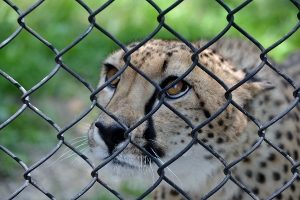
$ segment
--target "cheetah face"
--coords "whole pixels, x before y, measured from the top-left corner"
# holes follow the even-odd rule
[[[136,68],[144,73],[153,83],[149,81],[135,70],[130,67],[124,68],[123,56],[124,52],[120,50],[108,57],[103,64],[99,86],[111,81],[105,88],[97,94],[98,103],[117,119],[120,123],[116,122],[108,113],[102,112],[93,123],[88,133],[90,146],[94,156],[100,161],[106,159],[119,150],[125,148],[122,152],[112,160],[110,164],[129,169],[139,168],[142,160],[147,164],[151,162],[150,158],[137,147],[137,145],[143,148],[150,154],[160,160],[168,160],[179,152],[193,140],[193,134],[191,126],[196,126],[208,118],[221,107],[225,104],[226,100],[224,96],[225,90],[212,78],[197,66],[186,76],[181,80],[174,82],[177,78],[181,76],[189,69],[192,64],[191,58],[192,54],[187,47],[177,41],[169,42],[158,40],[151,40],[131,55],[131,62]],[[218,141],[225,141],[230,143],[239,137],[247,122],[243,115],[235,111],[233,107],[228,107],[224,113],[218,117],[217,121],[205,126],[198,131],[198,139],[209,139],[211,143]],[[210,50],[206,50],[199,57],[199,62],[206,66],[217,75],[225,80],[230,86],[243,77],[242,73],[236,70],[232,70],[231,66],[218,56],[213,54]],[[247,85],[239,89],[236,101],[241,104],[251,97],[251,92],[259,89],[257,85]],[[153,84],[163,89],[167,88],[163,94]],[[189,120],[191,124],[182,119],[180,115]],[[173,112],[176,109],[180,114]],[[149,115],[146,120],[145,115]],[[132,48],[132,45],[127,48]],[[119,75],[122,70],[125,70]]]

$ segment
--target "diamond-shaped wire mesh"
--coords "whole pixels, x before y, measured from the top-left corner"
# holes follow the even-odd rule
[[[297,31],[300,25],[300,1],[292,0],[285,2],[295,6],[298,10],[298,23],[285,35],[273,44],[266,48],[238,24],[235,21],[235,15],[254,1],[250,0],[244,1],[232,10],[223,0],[215,0],[227,13],[227,24],[222,31],[203,46],[198,48],[167,24],[165,17],[184,1],[178,0],[174,2],[167,8],[163,10],[153,0],[145,0],[147,4],[157,12],[157,25],[154,30],[132,48],[130,49],[97,22],[96,17],[107,8],[113,4],[119,4],[111,0],[106,2],[94,11],[83,0],[77,0],[73,3],[83,8],[88,15],[86,19],[89,25],[84,32],[69,45],[60,50],[40,35],[38,31],[33,30],[26,22],[26,18],[47,1],[40,0],[33,4],[27,9],[22,11],[18,6],[8,0],[3,1],[16,12],[18,27],[10,36],[0,43],[0,50],[5,51],[5,48],[17,38],[22,31],[29,34],[52,52],[54,56],[55,65],[44,78],[31,88],[25,88],[8,73],[0,69],[0,76],[20,91],[22,104],[17,111],[0,125],[0,131],[4,130],[26,110],[32,111],[41,119],[48,123],[57,133],[57,145],[37,162],[28,165],[0,142],[0,150],[23,168],[24,172],[24,180],[22,185],[10,195],[8,199],[22,198],[22,193],[27,187],[34,186],[36,193],[41,193],[50,199],[55,199],[56,194],[52,194],[41,186],[38,179],[33,178],[32,174],[64,146],[82,158],[90,167],[91,179],[72,199],[79,199],[92,188],[95,184],[99,184],[119,199],[125,198],[117,191],[109,186],[99,177],[99,173],[102,169],[125,149],[129,143],[150,157],[157,166],[158,179],[136,199],[142,199],[149,195],[163,180],[187,199],[192,199],[182,188],[166,176],[165,171],[171,164],[192,148],[195,143],[200,144],[224,165],[224,179],[201,199],[208,199],[213,195],[229,181],[234,183],[252,199],[260,199],[253,190],[244,186],[240,180],[232,175],[232,170],[242,161],[246,159],[264,143],[268,144],[284,157],[291,165],[292,176],[284,185],[273,192],[267,199],[274,199],[293,184],[299,176],[299,161],[293,159],[278,146],[264,136],[268,128],[285,116],[298,104],[300,97],[300,89],[296,82],[273,65],[268,57],[268,53],[279,45],[283,43]],[[152,116],[162,104],[170,109],[190,126],[192,138],[191,142],[179,153],[166,163],[162,163],[143,147],[133,141],[128,136],[125,147],[115,152],[98,166],[94,166],[90,160],[72,144],[65,139],[65,133],[74,126],[94,109],[100,109],[122,125],[118,118],[97,103],[97,94],[128,68],[131,68],[152,84],[161,95],[158,104],[138,122],[126,130],[126,134],[130,135],[132,131]],[[192,53],[192,64],[184,74],[176,79],[173,85],[188,75],[194,68],[199,67],[224,88],[226,101],[220,108],[203,122],[195,126],[189,119],[170,105],[165,99],[165,93],[171,86],[162,88],[131,62],[131,55],[155,36],[161,29],[165,29],[183,43]],[[248,72],[245,78],[231,87],[227,86],[222,80],[200,63],[198,59],[199,55],[225,35],[231,28],[238,31],[260,49],[260,65]],[[90,84],[63,61],[63,57],[87,37],[93,30],[99,31],[124,51],[123,59],[125,64],[119,72],[105,83],[95,89]],[[266,122],[261,122],[241,107],[232,97],[232,93],[265,68],[270,69],[284,79],[294,90],[294,98],[288,107]],[[235,160],[229,163],[223,159],[220,155],[204,142],[198,139],[197,132],[221,114],[230,105],[234,106],[259,128],[256,142],[242,156],[238,156]],[[90,91],[90,104],[88,109],[82,110],[80,115],[65,127],[61,127],[53,120],[32,103],[31,97],[45,85],[58,75],[58,71],[63,71],[74,78]],[[6,136],[0,132],[0,138]]]

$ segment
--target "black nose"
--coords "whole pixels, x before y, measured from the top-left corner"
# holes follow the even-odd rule
[[[125,129],[120,126],[116,124],[108,126],[104,126],[101,122],[96,122],[95,125],[99,130],[99,133],[103,140],[107,146],[110,152],[111,153],[118,144],[122,142],[127,138],[125,134]]]

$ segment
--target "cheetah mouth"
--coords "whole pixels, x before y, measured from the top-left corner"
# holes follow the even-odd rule
[[[148,166],[155,161],[153,160],[156,159],[160,159],[164,154],[161,149],[156,146],[150,145],[151,144],[147,144],[142,147],[147,151],[147,153],[143,152],[139,155],[130,155],[122,154],[122,153],[111,160],[111,162],[113,165],[126,168],[135,169]],[[103,159],[107,159],[111,157],[117,150],[117,148],[112,152]]]
[[[152,161],[151,157],[154,158],[161,158],[165,156],[165,153],[163,149],[154,142],[148,142],[144,147],[144,148],[150,155],[150,156],[145,153],[142,153],[151,161],[149,162],[153,162],[153,159]]]
[[[114,158],[111,163],[114,165],[126,168],[133,169],[138,169],[138,167],[132,164],[127,162],[128,161],[123,161],[117,158]]]
[[[120,155],[112,159],[110,163],[115,166],[117,167],[124,168],[132,170],[147,168],[150,164],[152,161],[150,157],[139,155],[141,156],[132,156]],[[109,156],[105,157],[107,158],[111,157]]]

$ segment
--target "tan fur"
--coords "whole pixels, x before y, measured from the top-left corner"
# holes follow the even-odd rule
[[[258,129],[245,115],[232,105],[229,105],[223,113],[199,131],[197,138],[209,145],[216,151],[229,163],[244,153],[258,137],[257,133]],[[120,81],[114,92],[104,89],[98,93],[98,102],[108,111],[115,116],[127,127],[132,127],[145,116],[145,106],[155,91],[155,87],[132,68],[127,67],[120,77]],[[131,55],[131,63],[157,84],[171,76],[179,77],[186,72],[192,64],[190,49],[180,42],[174,41],[151,40]],[[245,77],[245,73],[260,64],[259,51],[248,43],[237,40],[220,40],[210,48],[203,51],[199,56],[199,63],[218,77],[230,88]],[[187,94],[177,99],[164,99],[167,103],[186,117],[196,126],[220,109],[227,101],[224,95],[226,91],[220,84],[197,66],[184,79],[191,87]],[[249,81],[241,86],[232,93],[234,101],[242,107],[247,108],[249,112],[264,122],[278,114],[278,109],[283,109],[288,105],[287,98],[292,99],[292,88],[283,85],[281,80],[274,73],[263,70],[256,77],[265,81]],[[257,194],[261,198],[266,198],[287,180],[288,176],[283,173],[283,166],[286,161],[283,157],[277,156],[277,166],[272,166],[273,160],[268,159],[270,155],[277,152],[264,143],[261,147],[251,155],[248,163],[248,158],[232,169],[235,177]],[[192,140],[191,129],[186,123],[163,104],[152,117],[156,136],[154,141],[166,154],[160,159],[167,161],[182,149]],[[193,199],[198,199],[208,192],[221,181],[224,176],[222,166],[218,160],[212,157],[210,153],[203,149],[199,153],[195,151],[187,152],[186,157],[192,159],[199,163],[200,168],[183,169],[178,169],[178,174],[189,173],[193,172],[199,180],[189,182],[190,175],[183,176],[187,183],[183,188]],[[299,144],[289,145],[289,140],[278,141],[275,136],[275,132],[281,131],[281,138],[286,138],[287,131],[291,131],[295,141],[299,140],[299,122],[295,122],[299,119],[299,110],[293,112],[295,116],[269,127],[267,137],[276,144],[284,143],[284,149],[290,153],[295,152],[300,153]],[[227,200],[250,198],[230,181],[224,187],[209,199]],[[96,128],[92,126],[89,135],[91,146],[97,157],[104,158],[108,155],[106,146],[99,136]],[[154,199],[181,199],[180,195],[176,193],[167,184],[161,184],[160,189],[155,192]],[[142,146],[148,142],[144,137],[144,133],[147,127],[147,120],[130,133],[131,140]],[[104,63],[112,65],[121,70],[124,66],[123,56],[124,52],[120,50],[108,57]],[[121,155],[135,158],[145,155],[133,145],[129,144]],[[293,200],[300,198],[299,183],[296,191],[288,190],[282,194],[282,199],[287,199],[291,196]],[[116,123],[111,117],[102,112],[96,121],[100,121],[107,126]],[[272,180],[272,176],[275,172],[281,174],[281,185]],[[278,90],[267,90],[269,86],[268,81],[270,81],[282,92],[282,96],[278,95]],[[103,69],[99,86],[104,84],[105,73]],[[195,47],[201,47],[206,41],[194,42]],[[281,102],[279,107],[274,108],[274,101]],[[258,167],[263,160],[268,167]],[[253,173],[251,177],[245,173],[249,170]],[[180,161],[174,163],[174,168],[180,165]],[[104,155],[96,155],[99,149]],[[263,179],[257,184],[257,177]],[[133,160],[132,165],[137,165]],[[269,181],[266,185],[265,178]]]

